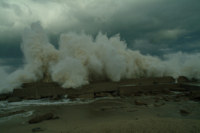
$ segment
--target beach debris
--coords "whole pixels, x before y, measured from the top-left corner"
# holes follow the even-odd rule
[[[39,115],[38,115],[32,118],[27,122],[30,124],[32,124],[41,122],[45,120],[57,119],[60,117],[54,117],[54,114],[52,113],[45,113],[47,114]]]
[[[144,102],[137,100],[134,101],[135,105],[141,105],[139,106],[143,105],[147,106],[148,104]]]
[[[37,128],[33,128],[32,131],[33,132],[38,132],[45,131],[39,127],[35,127]]]
[[[191,114],[190,113],[190,112],[184,109],[180,109],[180,114],[184,116]]]
[[[154,107],[159,107],[165,105],[164,101],[163,103],[154,103]]]

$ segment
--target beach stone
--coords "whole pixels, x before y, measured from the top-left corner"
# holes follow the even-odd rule
[[[45,131],[39,127],[35,127],[37,128],[33,128],[32,131],[33,132],[38,132]]]
[[[147,106],[148,104],[144,102],[137,100],[136,100],[133,102],[137,105],[141,105],[139,106],[143,105]]]
[[[184,116],[187,115],[191,114],[190,113],[190,112],[184,109],[180,109],[180,114]]]
[[[45,120],[49,120],[54,118],[54,117],[53,113],[45,113],[47,114],[39,115],[34,117],[28,121],[30,125],[31,124],[38,123],[44,121]]]

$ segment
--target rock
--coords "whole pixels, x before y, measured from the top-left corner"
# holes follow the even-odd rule
[[[136,105],[141,105],[139,106],[143,105],[147,106],[147,103],[140,101],[136,100],[134,101]]]
[[[188,89],[181,87],[180,88],[180,84],[179,86],[171,88],[170,87],[170,91],[181,92],[186,91]]]
[[[162,99],[165,101],[170,101],[170,97],[168,96],[164,96]]]
[[[121,97],[124,96],[135,96],[133,95],[137,93],[138,95],[139,92],[142,93],[140,90],[138,86],[120,86],[119,89],[119,94]]]
[[[9,99],[8,97],[8,102],[18,102],[22,100],[21,98],[17,97],[10,97]]]
[[[86,98],[87,99],[94,98],[94,92],[92,88],[88,87],[89,85],[85,86],[81,87],[83,88],[71,89],[73,88],[67,89],[65,90],[66,96],[67,94],[67,98],[71,99],[82,98],[82,99]]]
[[[173,97],[173,101],[176,102],[178,102],[184,100],[188,100],[188,96],[189,96],[188,92],[186,92],[177,94]]]
[[[178,83],[182,83],[189,82],[189,79],[187,77],[183,76],[179,76],[177,80]]]
[[[103,92],[107,92],[118,91],[118,83],[114,82],[102,82],[98,83],[94,83],[88,86],[91,86],[89,87],[93,89],[94,93]]]
[[[54,82],[41,82],[37,81],[39,82],[28,83],[24,83],[21,87],[22,88],[16,88],[13,90],[13,94],[11,94],[15,97],[19,97],[25,99],[37,99],[51,97],[59,95],[64,95],[66,94],[64,89],[56,83]]]
[[[89,93],[85,94],[82,94],[77,96],[77,98],[86,99],[90,99],[94,98],[94,93]]]
[[[173,101],[176,102],[180,102],[182,100],[179,98],[174,98]]]
[[[118,83],[121,85],[125,85],[129,84],[128,85],[132,84],[139,85],[139,86],[142,85],[148,85],[163,84],[171,84],[175,83],[175,79],[172,77],[167,76],[165,77],[150,77],[146,78],[148,77],[144,78],[146,77],[142,78],[130,79],[123,80]]]
[[[158,103],[161,99],[162,101],[162,98],[157,96],[157,97],[154,98],[154,102]]]
[[[39,127],[35,128],[34,129],[33,127],[32,132],[38,132],[45,131]]]
[[[154,107],[159,107],[165,105],[165,103],[154,103]]]
[[[170,84],[175,83],[175,79],[174,78],[170,76],[165,76],[167,77],[158,77],[152,78],[154,84],[164,84],[162,83],[166,84]]]
[[[180,114],[184,116],[187,115],[191,114],[190,113],[190,112],[184,109],[180,109]]]
[[[55,95],[50,98],[52,100],[60,100],[66,97],[63,96],[65,95]]]
[[[6,100],[12,95],[9,93],[5,93],[7,94],[0,94],[0,101],[5,100]]]
[[[105,111],[112,110],[112,107],[104,107],[100,108],[100,111]]]
[[[54,119],[54,117],[53,113],[47,113],[43,115],[39,115],[34,117],[28,121],[30,125],[31,124],[38,123],[43,121],[46,120]]]
[[[191,91],[189,95],[190,100],[199,101],[200,101],[200,91]]]
[[[112,94],[108,92],[103,92],[99,93],[95,93],[95,97],[112,97]]]

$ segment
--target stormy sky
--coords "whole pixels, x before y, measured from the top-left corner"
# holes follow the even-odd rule
[[[20,49],[21,38],[24,28],[29,27],[32,22],[40,21],[45,30],[49,36],[50,42],[57,46],[60,33],[73,32],[84,32],[88,34],[92,34],[94,36],[100,31],[110,36],[117,34],[120,34],[122,40],[126,41],[130,49],[139,50],[144,54],[148,54],[160,56],[169,53],[174,53],[180,51],[188,53],[200,53],[200,1],[198,0],[0,0],[0,65],[6,67],[8,66],[17,67],[22,63],[22,53]]]

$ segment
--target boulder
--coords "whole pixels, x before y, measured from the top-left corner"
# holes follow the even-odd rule
[[[47,114],[39,115],[34,117],[28,121],[30,125],[31,124],[38,123],[43,121],[46,120],[54,119],[54,117],[53,113],[45,113]]]
[[[185,116],[190,114],[190,112],[184,109],[180,109],[180,111],[179,111],[181,115]]]

